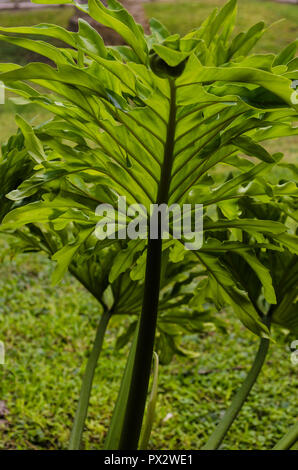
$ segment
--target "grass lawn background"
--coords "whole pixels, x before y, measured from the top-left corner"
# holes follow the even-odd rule
[[[72,420],[78,397],[82,374],[98,319],[98,307],[95,300],[71,277],[67,275],[58,288],[51,288],[50,277],[53,266],[47,259],[39,255],[18,255],[11,261],[5,243],[0,243],[0,340],[5,341],[7,365],[0,367],[0,449],[63,449],[67,447]],[[229,334],[212,333],[185,337],[185,346],[200,354],[197,359],[176,358],[170,365],[161,367],[157,413],[149,448],[162,449],[197,449],[204,443],[218,421],[230,399],[247,372],[258,344],[258,339],[245,330],[233,315],[225,313]],[[222,449],[258,449],[271,448],[293,422],[297,412],[297,367],[291,364],[289,346],[276,337],[277,343],[271,346],[267,362],[255,387],[236,422],[222,445]],[[115,333],[128,323],[115,316],[108,331],[103,354],[96,375],[84,440],[86,449],[101,449],[118,389],[128,350],[115,351]],[[269,31],[257,48],[258,52],[276,51],[296,38],[298,19],[298,6],[284,5],[265,1],[239,0],[239,29],[247,29],[252,23],[265,19],[269,24],[285,16],[285,21]],[[224,1],[178,2],[154,2],[144,5],[147,15],[156,17],[166,24],[171,31],[184,33],[197,26],[216,5],[222,5]],[[66,26],[73,9],[58,9],[0,14],[0,25],[5,26],[51,22]],[[42,110],[33,106],[19,107],[8,101],[0,107],[0,141],[4,140],[15,130],[14,115],[16,111],[35,123],[47,117]],[[274,144],[273,151],[283,151],[288,159],[295,161],[298,140],[294,137]],[[0,60],[21,63],[24,59],[24,50],[6,49],[7,45],[0,44]]]
[[[6,343],[7,364],[0,367],[1,399],[8,411],[0,425],[0,449],[62,449],[67,448],[72,419],[77,401],[84,367],[91,342],[94,336],[99,314],[97,302],[70,276],[66,276],[58,288],[50,287],[50,278],[53,266],[47,259],[39,255],[19,255],[12,261],[2,246],[2,262],[0,266],[0,299],[1,337]],[[176,357],[169,366],[161,366],[160,373],[157,412],[149,448],[160,449],[196,449],[202,446],[222,415],[233,394],[244,378],[252,362],[259,340],[247,331],[232,314],[225,314],[229,334],[212,333],[185,337],[185,346],[200,354],[197,359],[191,359]],[[223,444],[222,449],[270,449],[294,421],[297,411],[297,367],[290,362],[289,344],[272,344],[266,364],[249,398]],[[108,330],[103,353],[96,373],[84,439],[86,449],[100,449],[102,445],[119,387],[128,348],[119,351],[115,350],[115,337],[119,327],[124,328],[128,323],[118,316],[113,319]]]

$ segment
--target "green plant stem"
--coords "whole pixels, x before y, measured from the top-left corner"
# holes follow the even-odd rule
[[[237,416],[257,379],[265,361],[269,346],[269,339],[265,338],[261,338],[259,347],[253,364],[241,387],[234,397],[230,406],[227,410],[224,416],[215,429],[202,450],[213,450],[218,449],[229,429]]]
[[[298,441],[298,422],[296,422],[290,429],[288,433],[280,439],[280,441],[274,446],[273,450],[287,450],[294,446]]]
[[[147,251],[146,269],[142,310],[139,322],[138,336],[137,340],[136,351],[125,414],[119,445],[119,450],[136,450],[139,442],[147,395],[152,361],[157,319],[160,285],[162,250],[162,233],[158,233],[158,239],[152,239],[149,232]],[[164,152],[164,156],[156,204],[167,203],[171,178],[171,174],[173,161],[173,154],[175,137],[176,115],[176,92],[175,81],[169,78],[170,90],[171,94],[170,101],[170,107],[166,142]],[[159,216],[159,232],[161,227],[161,221]]]
[[[151,433],[154,420],[158,389],[159,362],[159,357],[154,351],[153,379],[152,384],[152,388],[150,396],[148,403],[147,409],[141,436],[140,440],[139,449],[141,450],[145,450],[147,449]]]
[[[142,313],[140,319],[135,358],[133,368],[132,376],[122,432],[119,445],[119,450],[133,450],[137,449],[138,442],[141,429],[145,406],[150,374],[156,327],[159,293],[161,262],[162,241],[160,238],[156,240],[149,240],[148,244],[145,283]]]
[[[111,315],[110,311],[104,311],[99,322],[93,347],[87,363],[82,384],[79,401],[74,421],[69,444],[69,450],[79,450],[80,446],[85,422],[87,414],[90,396],[92,385],[97,364],[106,331]]]

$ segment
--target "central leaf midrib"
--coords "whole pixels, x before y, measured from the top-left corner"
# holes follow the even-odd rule
[[[176,85],[174,79],[169,79],[170,91],[170,102],[169,119],[167,129],[167,136],[164,151],[163,165],[162,163],[160,182],[159,181],[158,191],[156,203],[158,204],[167,203],[169,198],[169,191],[171,180],[173,161],[175,141],[176,119]]]
[[[138,335],[134,359],[134,364],[129,389],[125,413],[118,446],[119,450],[133,450],[137,449],[143,418],[149,381],[155,338],[158,311],[161,267],[162,241],[162,235],[161,231],[162,221],[160,216],[158,223],[159,227],[157,239],[151,239],[149,229],[148,238],[146,268],[143,303],[138,331]],[[169,118],[167,128],[167,137],[164,149],[164,156],[158,188],[156,203],[159,205],[168,202],[173,160],[175,140],[176,120],[176,87],[174,79],[169,79],[170,91],[171,97],[170,101]]]

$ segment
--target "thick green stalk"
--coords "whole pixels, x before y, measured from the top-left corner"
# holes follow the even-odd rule
[[[159,357],[154,351],[153,381],[152,384],[152,388],[150,396],[148,403],[147,409],[141,436],[140,440],[139,449],[143,450],[147,450],[148,445],[151,433],[155,415],[155,411],[157,399],[158,389],[159,362]]]
[[[162,247],[162,240],[160,232],[157,239],[151,239],[149,233],[147,252],[146,269],[142,310],[139,322],[139,326],[135,357],[124,421],[121,433],[119,448],[121,450],[136,450],[138,446],[144,413],[149,382],[153,352],[157,319],[160,286]],[[176,92],[174,80],[169,79],[171,93],[169,117],[163,163],[156,204],[167,203],[172,171],[176,118]],[[159,230],[161,225],[161,221],[159,217]]]
[[[269,346],[269,339],[265,338],[261,338],[259,347],[253,364],[241,387],[234,397],[230,406],[227,410],[224,416],[215,429],[202,450],[217,450],[242,407],[250,392],[258,377],[266,358]]]
[[[296,422],[290,429],[288,433],[277,443],[273,449],[274,450],[287,450],[294,446],[298,441],[298,422]]]
[[[101,351],[104,338],[108,323],[112,314],[108,311],[105,311],[102,315],[98,326],[95,339],[92,350],[87,363],[82,384],[79,401],[74,421],[69,444],[69,450],[79,450],[88,409],[91,390],[98,359]]]

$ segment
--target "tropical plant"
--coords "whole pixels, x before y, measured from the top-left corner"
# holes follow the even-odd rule
[[[258,259],[259,250],[276,251],[289,246],[285,223],[242,210],[247,198],[254,201],[263,196],[267,205],[277,197],[292,191],[292,187],[281,185],[268,186],[261,176],[280,162],[281,154],[271,155],[260,142],[298,133],[292,124],[297,118],[297,94],[293,87],[297,77],[296,42],[289,46],[279,54],[249,55],[251,49],[265,31],[264,23],[260,23],[231,39],[236,13],[236,1],[232,0],[220,11],[215,10],[200,27],[182,38],[171,34],[156,20],[150,20],[152,36],[145,36],[141,28],[116,0],[109,0],[107,9],[99,0],[89,0],[88,5],[74,4],[99,22],[113,29],[123,37],[128,46],[106,47],[101,38],[86,22],[80,21],[78,33],[71,33],[54,25],[41,25],[34,27],[2,28],[1,40],[35,51],[51,60],[55,66],[34,62],[23,67],[13,64],[0,64],[0,78],[8,90],[19,95],[24,102],[35,102],[57,116],[44,125],[41,133],[18,116],[17,122],[24,136],[27,149],[34,162],[34,174],[7,196],[16,202],[37,194],[44,188],[50,188],[38,200],[14,209],[5,216],[3,228],[17,230],[27,224],[46,223],[59,232],[74,223],[78,229],[75,237],[54,254],[58,264],[55,279],[59,280],[72,261],[93,235],[98,219],[95,212],[96,204],[107,203],[116,209],[119,196],[126,197],[127,205],[140,204],[150,213],[150,204],[204,204],[204,243],[201,249],[188,254],[208,275],[198,286],[193,301],[201,307],[207,301],[215,302],[217,306],[230,305],[245,325],[256,334],[267,337],[269,331],[246,285],[231,264],[223,261],[222,256],[236,253],[251,267],[262,286],[264,297],[269,304],[276,304],[276,297],[269,270]],[[128,241],[125,258],[137,257],[136,266],[130,272],[132,277],[144,281],[142,308],[107,439],[106,447],[114,449],[134,449],[138,447],[147,393],[156,332],[161,280],[168,261],[183,263],[186,252],[183,239],[162,240],[161,231],[163,220],[159,217],[159,236],[155,239]],[[112,268],[114,282],[123,270],[128,271],[131,263],[124,264],[122,252],[115,259]],[[62,40],[68,47],[59,48],[38,39],[28,39],[27,34]],[[106,246],[118,242],[116,237],[95,244],[94,249],[97,254]],[[236,169],[231,178],[221,181],[219,170]]]
[[[240,202],[244,213],[248,217],[256,213],[262,218],[286,223],[289,227],[288,232],[280,235],[286,248],[270,252],[259,250],[258,259],[253,261],[247,252],[243,258],[236,252],[223,254],[221,261],[228,264],[230,270],[235,273],[236,277],[246,289],[249,297],[259,314],[268,326],[281,326],[296,339],[298,332],[297,300],[298,296],[298,266],[297,261],[298,249],[296,233],[297,231],[297,188],[295,183],[291,181],[291,175],[288,180],[280,179],[280,187],[291,189],[285,197],[281,193],[274,198],[274,203],[264,204],[264,196],[257,201],[247,197],[244,203]],[[241,409],[265,362],[270,343],[269,339],[261,338],[259,348],[256,354],[252,367],[238,392],[235,395],[230,406],[210,437],[203,449],[210,450],[218,448],[236,417]],[[256,261],[265,274],[269,271],[276,294],[276,303],[270,303],[265,298],[260,277],[256,276],[253,266]],[[272,178],[269,172],[264,179],[264,183],[269,189]],[[291,440],[295,434],[294,428],[290,433]],[[296,170],[291,165],[284,165],[292,170]],[[280,170],[277,165],[277,175]],[[258,262],[262,261],[262,268]],[[280,445],[287,441],[282,440]]]
[[[141,307],[143,288],[142,282],[137,280],[139,268],[134,262],[133,252],[123,247],[120,243],[98,249],[98,241],[96,237],[89,237],[69,264],[68,270],[96,299],[99,303],[100,318],[93,346],[86,366],[81,393],[70,441],[70,448],[79,448],[87,412],[92,384],[96,367],[109,321],[114,314],[132,318],[132,322],[117,339],[116,348],[122,348],[134,333]],[[211,310],[198,311],[195,307],[189,307],[188,303],[192,296],[192,291],[204,273],[201,268],[196,268],[189,260],[185,260],[182,265],[168,263],[161,284],[161,297],[159,305],[158,339],[157,343],[158,359],[162,364],[169,363],[174,354],[187,355],[192,354],[179,344],[183,332],[200,332],[215,325],[223,329],[225,324],[213,316]],[[54,188],[50,185],[43,184],[41,191],[16,202],[7,199],[5,195],[14,191],[21,183],[34,174],[34,164],[26,147],[23,134],[19,131],[16,135],[11,136],[6,144],[2,144],[2,156],[0,160],[0,185],[3,189],[0,198],[0,220],[18,206],[29,204],[48,193],[60,192],[67,190],[75,190],[60,179],[61,186]],[[7,236],[13,254],[24,253],[41,252],[52,258],[55,253],[68,247],[79,234],[79,229],[74,222],[61,230],[54,230],[50,224],[33,223],[20,229],[1,232]],[[136,272],[134,281],[126,270],[131,266]],[[43,128],[39,125],[38,136],[42,136]],[[80,193],[73,192],[72,197],[80,197]],[[112,263],[117,256],[120,262]],[[114,272],[117,265],[120,272]],[[49,150],[44,147],[45,154]]]

